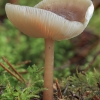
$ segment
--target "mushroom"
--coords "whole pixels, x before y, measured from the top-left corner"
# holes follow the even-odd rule
[[[22,32],[29,36],[36,38],[44,38],[45,44],[45,56],[44,75],[44,87],[48,89],[49,90],[44,90],[43,96],[43,100],[53,100],[53,74],[54,66],[53,68],[54,60],[54,44],[55,40],[66,40],[74,37],[78,35],[83,32],[92,16],[94,9],[94,8],[93,4],[91,0],[44,0],[42,1],[33,7],[22,6],[10,4],[7,3],[5,8],[8,19]]]

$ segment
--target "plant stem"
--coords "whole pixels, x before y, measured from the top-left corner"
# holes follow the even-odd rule
[[[43,100],[53,100],[53,74],[54,66],[53,68],[54,62],[54,40],[50,39],[45,39],[45,59],[44,72],[44,87],[48,89],[49,90],[44,90],[43,96]]]

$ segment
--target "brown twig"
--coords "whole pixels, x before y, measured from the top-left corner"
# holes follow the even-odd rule
[[[25,79],[21,76],[19,72],[15,69],[5,57],[2,57],[3,59],[12,70],[22,79],[24,83],[26,83]]]
[[[100,51],[95,54],[93,59],[89,64],[86,69],[82,70],[86,72],[87,70],[88,72],[88,70],[92,65],[96,59],[99,54],[100,56]]]
[[[55,83],[56,81],[56,85],[58,93],[58,97],[61,99],[63,99],[63,98],[60,87],[57,79],[56,79]]]
[[[43,66],[42,68],[37,71],[37,73],[41,72],[44,68]]]
[[[11,71],[1,63],[0,62],[0,66],[3,68],[12,75],[18,80],[21,82],[23,82],[22,79],[21,79]]]
[[[29,72],[25,70],[26,71],[20,71],[19,74],[27,74]]]
[[[31,63],[31,60],[26,60],[28,61],[24,61],[16,64],[17,65],[19,65]]]

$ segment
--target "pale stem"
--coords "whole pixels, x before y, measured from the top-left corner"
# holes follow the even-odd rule
[[[45,58],[44,73],[44,87],[48,89],[49,90],[44,90],[43,96],[43,100],[53,100],[53,77],[54,63],[54,40],[50,39],[45,39]]]

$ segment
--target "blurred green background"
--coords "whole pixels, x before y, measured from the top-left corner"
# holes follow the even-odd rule
[[[80,35],[72,39],[63,41],[56,41],[55,46],[55,64],[54,62],[55,70],[55,76],[57,77],[61,77],[66,76],[75,72],[76,67],[79,66],[80,69],[83,69],[87,67],[94,58],[95,54],[100,51],[100,12],[99,5],[97,9],[96,7],[98,6],[94,3],[96,8],[93,16],[88,26],[84,32]],[[3,62],[2,59],[3,56],[7,58],[12,64],[16,64],[23,61],[31,60],[32,62],[30,63],[26,66],[35,64],[36,65],[39,67],[43,67],[44,65],[44,40],[42,39],[37,39],[29,37],[22,33],[11,24],[7,17],[5,13],[5,4],[9,2],[10,3],[18,4],[23,5],[32,6],[32,7],[40,1],[41,0],[0,0],[0,62]],[[91,66],[91,70],[95,67],[96,69],[100,70],[100,55],[98,55],[95,60]]]

